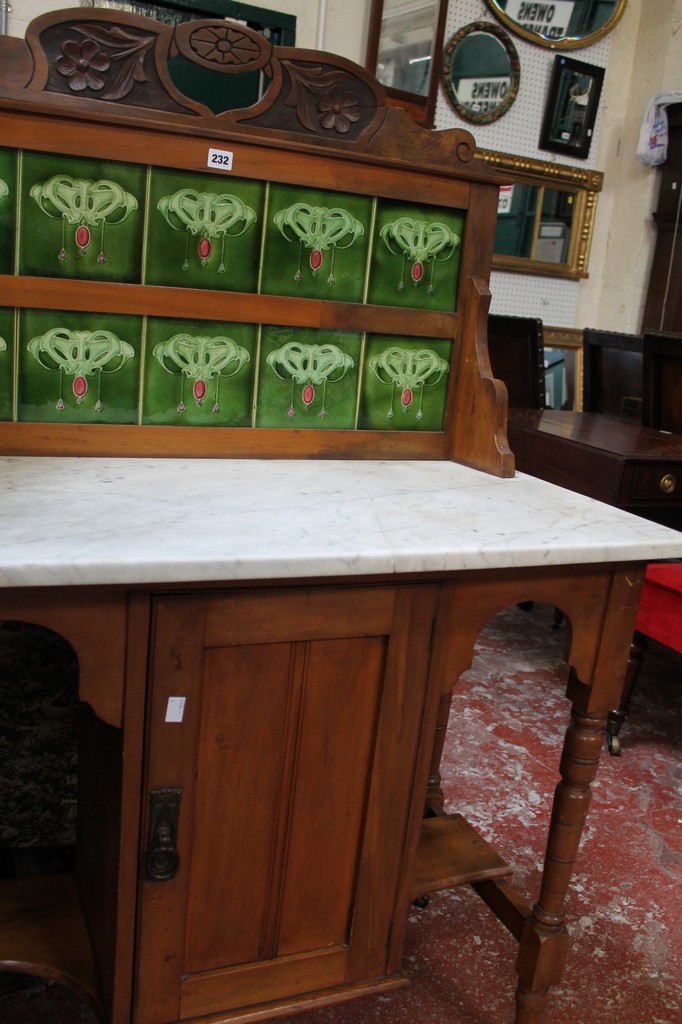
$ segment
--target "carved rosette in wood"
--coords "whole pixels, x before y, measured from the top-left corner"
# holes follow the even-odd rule
[[[191,61],[209,69],[223,73],[240,73],[262,69],[271,61],[273,48],[266,37],[239,24],[226,21],[203,21],[201,22],[189,22],[176,26],[173,40],[179,54]]]

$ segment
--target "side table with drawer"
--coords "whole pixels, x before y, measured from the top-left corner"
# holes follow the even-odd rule
[[[601,414],[563,410],[510,409],[508,421],[509,444],[515,455],[518,470],[677,529],[682,529],[682,435],[665,432]]]

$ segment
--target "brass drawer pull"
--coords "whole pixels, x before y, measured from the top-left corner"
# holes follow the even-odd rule
[[[674,475],[670,473],[666,473],[661,479],[659,485],[661,491],[665,494],[671,494],[675,491],[676,485],[676,479]]]

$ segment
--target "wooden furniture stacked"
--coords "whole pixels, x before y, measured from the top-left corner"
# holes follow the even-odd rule
[[[635,422],[642,422],[643,368],[642,336],[587,328],[583,332],[583,410],[629,419]]]
[[[541,319],[491,314],[488,318],[487,337],[491,366],[495,377],[504,382],[507,390],[509,407],[515,408],[543,408],[545,404],[545,380],[543,326]]]
[[[646,424],[656,429],[682,435],[682,333],[674,334],[645,333],[643,337],[643,417]]]
[[[472,884],[519,942],[517,1022],[536,1022],[566,957],[565,898],[596,771],[607,712],[614,705],[647,559],[679,554],[677,535],[583,500],[566,510],[561,492],[541,482],[516,478],[506,435],[506,390],[491,374],[484,334],[498,188],[466,132],[427,133],[385,103],[383,91],[363,69],[329,54],[275,47],[240,24],[221,21],[168,26],[132,16],[80,9],[37,18],[24,41],[0,39],[0,285],[2,494],[0,498],[0,616],[47,626],[68,640],[78,661],[81,704],[77,862],[74,876],[0,883],[0,965],[67,983],[97,1007],[105,1024],[157,1024],[265,1020],[403,984],[402,953],[410,901],[425,891]],[[509,884],[510,867],[457,815],[444,815],[438,768],[452,685],[469,665],[478,632],[501,606],[532,599],[559,605],[573,625],[567,697],[572,704],[538,900],[531,908]],[[188,60],[217,75],[261,71],[268,87],[256,106],[217,114],[173,88],[170,60]]]

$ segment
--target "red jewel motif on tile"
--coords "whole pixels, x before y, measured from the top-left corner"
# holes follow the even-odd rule
[[[413,281],[417,284],[422,280],[424,272],[424,267],[422,262],[418,261],[413,264],[411,274]]]
[[[307,384],[303,389],[302,394],[302,398],[304,403],[306,407],[310,406],[314,400],[315,396],[315,392],[314,388],[311,384]]]
[[[203,262],[206,262],[211,256],[213,247],[211,239],[203,237],[198,244],[198,253]]]
[[[198,403],[201,403],[206,396],[207,388],[205,381],[200,379],[195,382],[193,389],[194,396]]]
[[[404,409],[408,409],[412,403],[413,399],[413,393],[411,388],[407,388],[403,390],[401,397],[401,402]]]
[[[80,225],[76,231],[75,237],[76,243],[81,250],[84,251],[90,243],[91,239],[91,234],[89,229],[84,225]]]
[[[81,375],[74,377],[73,386],[72,386],[74,395],[80,400],[84,397],[88,389],[88,384],[86,378]]]
[[[316,273],[321,267],[323,263],[323,255],[321,251],[317,249],[313,249],[311,253],[309,262],[312,270]]]

